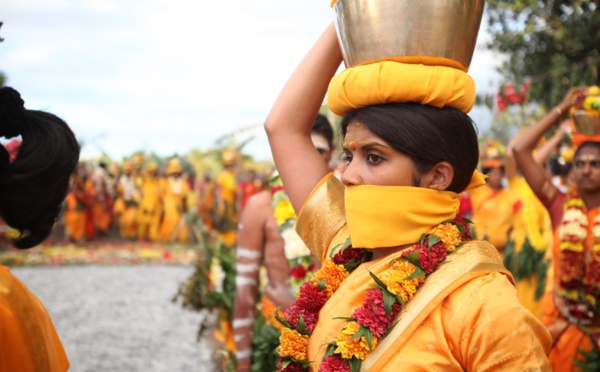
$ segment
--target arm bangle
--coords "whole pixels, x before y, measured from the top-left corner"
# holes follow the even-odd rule
[[[557,107],[556,105],[555,110],[558,114],[561,118],[563,114],[563,113],[561,108],[558,105]]]

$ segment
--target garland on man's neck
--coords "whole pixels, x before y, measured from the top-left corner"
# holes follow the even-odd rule
[[[401,257],[390,261],[389,268],[378,277],[371,273],[374,288],[367,291],[363,305],[353,311],[350,317],[344,318],[347,322],[339,334],[330,342],[319,370],[324,372],[341,371],[355,372],[360,370],[362,361],[376,348],[379,341],[393,329],[395,317],[413,297],[420,285],[446,260],[447,256],[472,237],[468,223],[459,216],[452,221],[447,221],[436,226],[428,233],[423,235],[420,241],[402,253]],[[371,259],[373,253],[369,250],[352,247],[349,239],[340,247],[334,247],[320,270],[315,272],[314,279],[302,285],[296,302],[285,311],[285,319],[277,319],[284,325],[278,350],[281,359],[278,367],[278,371],[300,371],[307,370],[310,363],[308,359],[308,340],[317,323],[320,310],[342,283],[357,267]]]
[[[588,221],[587,209],[576,188],[571,188],[568,193],[562,221],[559,227],[560,250],[559,265],[559,283],[558,294],[564,301],[565,306],[559,308],[560,313],[572,323],[584,327],[591,325],[596,319],[600,309],[600,214],[597,215],[593,221]],[[591,224],[592,240],[588,239],[588,232]]]

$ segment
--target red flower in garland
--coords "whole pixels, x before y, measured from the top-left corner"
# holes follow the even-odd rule
[[[471,230],[469,226],[464,219],[459,213],[455,218],[454,221],[457,225],[461,225],[464,229],[464,233],[462,235],[462,239],[463,241],[467,240],[471,240]]]
[[[301,364],[293,362],[289,363],[286,367],[287,368],[283,368],[283,360],[280,360],[277,366],[277,371],[290,372],[303,372],[304,370],[301,365]]]
[[[314,328],[318,319],[318,312],[311,312],[301,307],[294,303],[287,308],[285,312],[285,320],[289,323],[295,328],[298,327],[301,315],[303,316],[306,331],[311,332]]]
[[[385,316],[385,309],[384,312],[384,322],[378,314],[363,306],[355,310],[351,317],[355,319],[357,323],[364,327],[369,329],[376,337],[380,338],[387,332],[389,325],[392,321],[392,318]]]
[[[355,250],[351,245],[349,246],[333,256],[333,260],[335,264],[342,265],[347,264],[353,261],[356,262],[361,262],[364,258],[366,254],[366,250],[360,248]]]
[[[328,299],[326,290],[321,290],[310,282],[306,282],[300,287],[298,297],[296,303],[299,307],[306,310],[311,312],[318,313]]]
[[[296,279],[299,280],[304,279],[307,273],[307,268],[300,264],[290,270],[290,275]]]
[[[382,291],[380,289],[374,288],[368,290],[365,298],[365,302],[364,307],[370,309],[379,315],[383,313],[386,317]],[[391,316],[394,317],[397,313],[401,311],[402,307],[399,303],[395,302],[392,306]]]
[[[340,354],[333,354],[325,359],[320,366],[319,371],[324,372],[349,372],[351,371],[349,363],[342,358]]]
[[[419,259],[419,263],[421,267],[427,274],[431,274],[437,268],[440,263],[445,261],[447,257],[447,251],[445,246],[442,241],[438,242],[428,249],[427,247],[429,241],[429,237],[424,240],[423,244],[420,248]]]

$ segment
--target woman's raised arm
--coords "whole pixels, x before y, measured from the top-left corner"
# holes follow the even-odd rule
[[[311,129],[322,103],[330,81],[340,65],[342,57],[334,26],[330,24],[296,69],[284,87],[272,108],[265,122],[265,126],[276,167],[284,184],[285,189],[296,212],[298,212],[314,187],[329,171],[328,165],[324,162],[311,141]]]

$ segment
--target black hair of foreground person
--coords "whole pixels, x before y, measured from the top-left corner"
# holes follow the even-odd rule
[[[411,157],[417,169],[421,174],[427,172],[436,164],[442,161],[448,161],[454,169],[454,178],[447,190],[458,193],[463,191],[468,185],[477,166],[479,157],[478,137],[475,125],[469,116],[456,109],[449,107],[440,108],[416,103],[387,103],[359,108],[348,111],[341,122],[341,128],[344,137],[350,123],[355,121],[364,125],[375,135],[386,140],[396,150]],[[419,184],[419,180],[413,179],[415,185]]]
[[[20,231],[21,235],[12,241],[15,247],[24,249],[32,247],[43,241],[50,233],[60,211],[62,203],[68,192],[70,177],[78,162],[80,147],[73,132],[63,120],[52,114],[46,112],[26,109],[19,93],[14,88],[4,87],[0,89],[0,136],[11,138],[21,135],[22,141],[17,157],[10,163],[8,151],[0,145],[0,217],[10,226]]]

